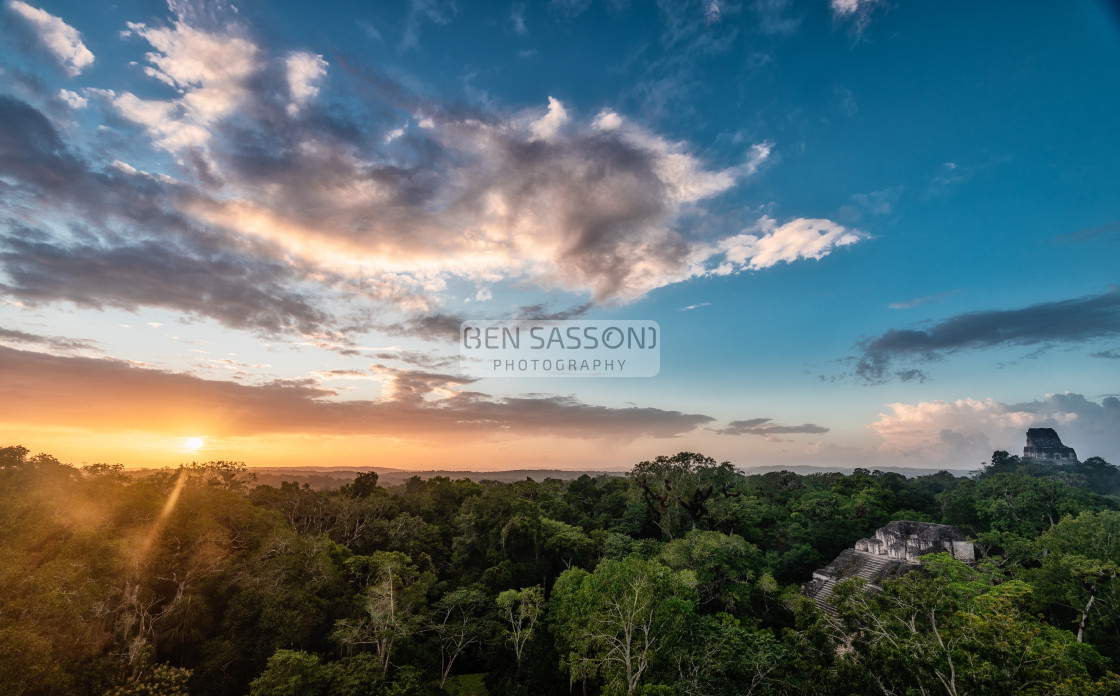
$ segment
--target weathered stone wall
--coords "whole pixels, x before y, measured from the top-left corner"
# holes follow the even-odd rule
[[[973,561],[974,557],[971,545],[959,529],[948,525],[910,521],[893,521],[875,532],[875,537],[858,540],[855,544],[856,550],[875,555],[884,555],[892,559],[915,563],[920,556],[929,553],[947,551],[960,560]]]

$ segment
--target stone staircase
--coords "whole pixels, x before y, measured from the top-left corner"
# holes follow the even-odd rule
[[[819,588],[813,598],[814,601],[820,610],[830,615],[836,616],[836,611],[826,600],[831,596],[836,580],[829,577]]]
[[[835,616],[835,610],[827,601],[831,595],[837,582],[856,577],[864,579],[868,586],[879,590],[880,576],[891,564],[897,562],[884,555],[876,555],[860,551],[856,551],[852,557],[855,562],[842,577],[829,577],[817,587],[812,599],[823,612]]]
[[[884,555],[874,555],[861,552],[857,552],[862,562],[857,570],[852,577],[862,577],[868,584],[878,588],[879,577],[884,569],[891,565],[893,560]]]

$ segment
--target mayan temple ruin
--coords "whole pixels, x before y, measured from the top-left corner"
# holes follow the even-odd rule
[[[834,609],[826,601],[839,581],[856,577],[863,578],[868,588],[873,591],[881,590],[881,583],[885,580],[899,577],[919,566],[919,559],[922,555],[939,552],[949,552],[955,559],[970,563],[975,562],[975,552],[972,544],[959,529],[953,526],[933,523],[903,520],[891,522],[876,531],[874,536],[856,541],[853,548],[845,549],[827,566],[814,572],[811,580],[803,586],[803,592],[827,613],[834,614]]]
[[[1050,461],[1060,464],[1078,464],[1074,449],[1063,444],[1053,428],[1029,428],[1026,437],[1027,443],[1023,451],[1023,459]]]

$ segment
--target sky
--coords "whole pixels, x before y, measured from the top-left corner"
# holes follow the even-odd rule
[[[661,454],[695,451],[738,466],[977,468],[997,448],[1021,454],[1027,427],[1052,427],[1079,455],[1120,463],[1120,16],[1116,3],[928,2],[885,0],[599,1],[244,2],[0,0],[0,445],[18,444],[73,462],[169,467],[190,460],[236,460],[255,466],[384,466],[408,469],[624,469]],[[497,377],[472,373],[460,364],[460,327],[465,320],[654,321],[660,328],[660,370],[648,377]]]

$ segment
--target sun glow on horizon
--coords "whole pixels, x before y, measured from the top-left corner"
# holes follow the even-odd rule
[[[189,437],[184,442],[184,449],[193,452],[202,449],[205,445],[205,439],[201,437]]]

